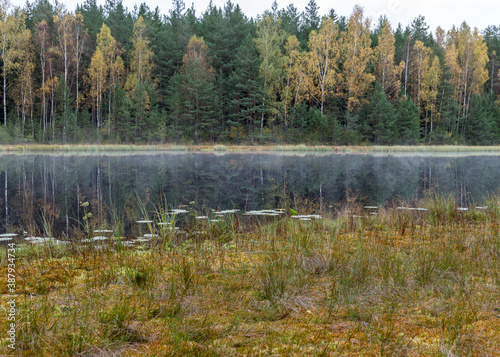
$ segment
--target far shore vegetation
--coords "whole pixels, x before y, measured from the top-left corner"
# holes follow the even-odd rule
[[[228,1],[223,5],[210,2],[206,9],[196,9],[182,0],[174,0],[169,14],[162,14],[145,2],[130,10],[119,0],[105,0],[102,5],[93,0],[83,0],[70,10],[61,1],[33,0],[18,8],[6,0],[0,4],[0,96],[0,144],[42,143],[92,143],[159,144],[170,142],[187,145],[206,143],[229,145],[292,145],[306,143],[325,145],[407,145],[430,144],[453,145],[500,145],[500,80],[499,76],[500,26],[485,23],[483,28],[473,28],[464,21],[449,28],[429,28],[423,13],[408,24],[391,24],[386,16],[370,19],[359,4],[349,13],[339,13],[337,8],[321,8],[312,0],[302,10],[291,4],[281,10],[276,1],[254,19],[246,16],[238,4]]]
[[[122,152],[123,153],[138,153],[143,152],[147,153],[162,152],[185,152],[246,153],[257,152],[262,153],[266,152],[279,153],[293,152],[318,153],[493,153],[500,152],[500,146],[436,145],[395,145],[391,146],[379,145],[346,146],[312,145],[301,144],[293,145],[223,145],[219,144],[213,145],[179,145],[173,144],[151,145],[98,144],[27,144],[25,145],[0,145],[0,154],[5,153],[91,153],[95,152],[104,153]]]

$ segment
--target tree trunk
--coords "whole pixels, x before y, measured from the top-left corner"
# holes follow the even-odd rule
[[[7,94],[7,87],[6,72],[6,68],[4,63],[3,70],[3,102],[4,120],[4,126],[6,126],[7,122],[6,100]]]
[[[408,71],[409,62],[410,46],[410,39],[408,39],[407,44],[407,50],[405,68],[405,82],[404,86],[405,90],[405,98],[407,95],[407,89]]]

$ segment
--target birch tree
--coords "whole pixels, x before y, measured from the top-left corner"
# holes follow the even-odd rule
[[[465,116],[468,112],[470,105],[470,100],[472,95],[480,93],[488,79],[488,71],[486,67],[488,60],[486,43],[484,41],[477,28],[473,30],[464,22],[458,30],[453,29],[447,33],[446,60],[452,74],[452,83],[455,88],[455,99],[461,107],[460,116]]]
[[[54,24],[56,28],[56,32],[57,36],[59,53],[62,59],[64,70],[63,106],[64,106],[63,115],[63,126],[62,135],[63,143],[66,142],[67,129],[68,103],[69,98],[68,97],[68,78],[69,68],[72,61],[73,34],[72,29],[75,20],[74,15],[61,8],[54,17]]]
[[[6,0],[2,0],[0,3],[0,58],[2,62],[3,92],[3,103],[4,125],[5,127],[7,124],[7,99],[9,83],[9,75],[19,67],[19,58],[23,55],[23,50],[21,46],[23,37],[27,36],[26,31],[30,31],[25,27],[25,15],[17,9],[10,11],[10,3]]]
[[[77,116],[80,108],[80,70],[81,60],[86,44],[88,40],[88,36],[87,32],[84,28],[83,22],[84,20],[81,12],[77,12],[73,24],[73,36],[74,40],[72,49],[75,62],[76,70],[76,82],[75,80],[76,99],[75,114],[75,121],[77,120]],[[76,127],[76,121],[75,124]]]
[[[34,53],[31,40],[31,31],[24,31],[22,37],[19,38],[21,48],[23,49],[23,53],[20,59],[19,73],[16,80],[14,95],[14,100],[21,110],[21,132],[24,137],[27,118],[29,115],[31,127],[31,136],[34,137],[33,109],[34,99],[34,79],[33,77],[35,65],[34,60]]]
[[[300,57],[300,53],[299,50],[300,44],[296,36],[290,36],[287,40],[285,47],[286,62],[284,62],[286,74],[286,83],[283,88],[283,91],[281,95],[283,104],[285,134],[286,136],[288,125],[288,114],[291,103],[293,99],[293,79],[295,72],[296,65]]]
[[[405,65],[403,60],[397,67],[394,63],[395,47],[395,38],[390,25],[387,21],[384,21],[381,31],[378,38],[378,46],[374,49],[375,65],[375,75],[388,99],[394,100],[398,96],[400,89],[400,75]]]
[[[41,80],[42,80],[40,92],[42,101],[41,103],[40,130],[43,131],[43,138],[45,139],[46,134],[47,112],[47,104],[46,100],[47,96],[46,77],[47,62],[49,55],[49,27],[46,21],[42,20],[41,22],[36,25],[35,32],[35,43],[38,49],[38,53],[40,61],[41,75]]]
[[[100,125],[102,124],[101,109],[103,94],[106,88],[107,66],[102,52],[100,48],[97,48],[92,58],[89,68],[90,94],[92,99],[96,119],[97,132],[99,136]]]
[[[331,94],[336,83],[338,64],[340,53],[340,46],[338,41],[339,35],[339,31],[338,27],[331,18],[325,17],[322,22],[319,31],[311,31],[309,39],[309,54],[308,71],[313,79],[314,86],[313,93],[320,107],[321,114],[324,114],[324,105],[327,96]]]
[[[429,65],[431,50],[424,45],[421,41],[417,40],[414,45],[413,52],[413,56],[412,60],[410,64],[410,78],[412,79],[411,84],[410,92],[420,111],[422,112],[421,104],[423,83],[424,77],[427,72],[429,68]]]
[[[425,105],[426,118],[425,123],[425,132],[426,138],[429,132],[429,134],[433,132],[435,119],[436,119],[437,111],[436,103],[438,94],[438,87],[441,81],[441,77],[442,73],[440,62],[438,57],[434,56],[433,60],[431,65],[423,76],[423,85],[421,97]],[[430,125],[428,128],[428,122]],[[432,141],[429,139],[429,143]]]
[[[116,41],[112,35],[109,27],[105,24],[103,24],[99,33],[97,36],[97,47],[96,51],[99,50],[102,56],[103,66],[102,71],[98,72],[103,74],[103,82],[101,88],[101,101],[104,91],[104,87],[107,87],[108,93],[108,132],[111,127],[111,105],[114,87],[111,83],[111,75],[114,71],[114,63],[118,54],[118,46]],[[98,128],[103,122],[101,117],[98,121]],[[96,59],[96,65],[100,63],[100,59]]]
[[[150,96],[146,88],[151,84],[153,65],[152,59],[153,53],[149,47],[149,40],[146,33],[146,24],[142,16],[139,16],[138,20],[134,23],[132,39],[131,64],[131,70],[127,80],[126,87],[128,89],[132,105],[135,112],[135,121],[136,135],[140,131],[143,123],[147,116],[150,106]]]
[[[131,64],[131,71],[136,74],[138,82],[142,85],[151,79],[153,67],[152,56],[153,58],[153,53],[149,47],[149,41],[146,34],[146,25],[142,16],[139,16],[138,20],[134,23],[132,39],[132,44],[133,48],[131,54],[132,59]]]
[[[356,4],[347,24],[347,31],[343,33],[342,42],[343,58],[344,60],[342,73],[343,83],[343,94],[347,102],[347,109],[350,114],[361,105],[366,92],[375,78],[373,74],[369,73],[367,66],[373,55],[371,47],[370,28],[370,20],[363,17],[363,11],[361,7]]]
[[[256,36],[254,42],[261,59],[261,63],[259,67],[259,76],[262,80],[265,93],[262,104],[263,109],[267,106],[273,116],[277,111],[276,96],[279,90],[282,73],[282,60],[281,47],[283,43],[285,34],[282,29],[281,20],[273,13],[266,11],[258,23]],[[262,140],[264,124],[264,110],[262,110],[260,126],[260,135]]]

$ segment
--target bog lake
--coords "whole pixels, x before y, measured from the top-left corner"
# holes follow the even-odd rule
[[[144,208],[153,217],[158,207],[172,208],[185,207],[196,210],[196,214],[206,214],[212,210],[224,210],[237,209],[244,213],[253,210],[288,208],[309,212],[334,210],[353,197],[368,205],[378,205],[402,201],[417,201],[432,193],[454,195],[459,206],[466,207],[479,204],[489,195],[498,194],[500,187],[500,155],[488,153],[458,154],[448,153],[441,154],[419,153],[392,154],[226,153],[150,153],[126,154],[102,153],[93,154],[6,154],[0,155],[0,233],[14,232],[20,235],[48,235],[43,226],[49,224],[53,236],[70,237],[84,228],[84,215],[89,212],[93,215],[89,220],[95,228],[113,228],[113,217],[119,217],[124,226],[126,236],[137,235],[137,221],[146,218]],[[89,202],[88,207],[82,207],[83,202]]]

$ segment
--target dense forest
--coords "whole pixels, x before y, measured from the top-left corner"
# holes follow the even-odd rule
[[[292,5],[279,10],[277,4],[254,19],[245,16],[239,6],[228,1],[223,8],[210,6],[199,16],[181,0],[174,0],[172,8],[166,15],[144,3],[130,11],[118,0],[106,0],[105,6],[98,6],[95,0],[87,0],[72,12],[56,1],[36,0],[20,10],[4,0],[0,4],[0,83],[3,112],[0,121],[0,143],[81,143],[229,143],[234,144],[275,143],[374,144],[500,144],[500,85],[499,80],[500,26],[490,26],[481,32],[465,23],[447,30],[438,27],[433,34],[421,15],[405,28],[400,23],[395,29],[383,16],[373,24],[363,13],[362,7],[356,5],[349,17],[338,15],[333,8],[322,17],[314,0],[301,12]]]

